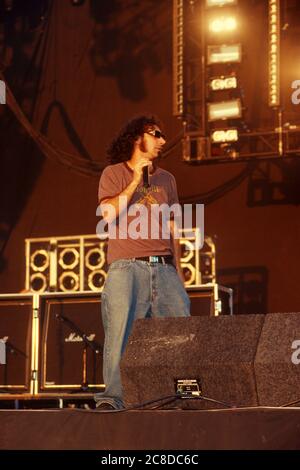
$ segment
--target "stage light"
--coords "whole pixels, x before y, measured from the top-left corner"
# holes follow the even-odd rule
[[[216,77],[211,79],[210,82],[210,88],[214,91],[222,90],[235,89],[237,88],[237,78],[234,76],[230,76],[224,77],[226,76],[222,76],[220,77]]]
[[[174,0],[173,3],[173,116],[181,116],[184,111],[184,0]]]
[[[239,118],[241,117],[241,103],[239,99],[234,100],[230,100],[217,103],[208,103],[208,120],[211,121]]]
[[[212,45],[208,46],[207,50],[208,54],[207,61],[208,65],[221,63],[234,63],[241,62],[241,44],[234,44],[232,45]]]
[[[279,0],[269,0],[269,101],[269,106],[273,107],[280,105],[280,51],[279,52],[280,44],[280,4]]]
[[[229,158],[233,160],[234,160],[239,157],[239,153],[235,148],[228,144],[224,144],[224,152],[227,156]]]
[[[215,18],[211,18],[209,22],[209,31],[213,33],[227,33],[236,30],[237,26],[237,22],[235,17],[229,16],[221,16],[223,17]]]
[[[214,7],[222,7],[226,5],[226,6],[230,6],[235,5],[237,4],[237,0],[206,0],[206,6],[207,8]]]
[[[217,143],[234,142],[238,141],[238,130],[236,129],[229,129],[223,130],[220,129],[213,131],[211,135],[211,140],[213,143]]]

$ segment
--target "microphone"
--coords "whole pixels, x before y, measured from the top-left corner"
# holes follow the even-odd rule
[[[146,189],[147,188],[150,186],[149,181],[149,167],[147,166],[145,166],[142,168],[143,172],[143,185]]]

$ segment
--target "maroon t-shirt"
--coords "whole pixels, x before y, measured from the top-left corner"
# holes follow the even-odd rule
[[[151,211],[155,210],[162,204],[166,204],[170,207],[174,204],[178,204],[178,197],[175,178],[172,174],[165,170],[157,167],[154,172],[150,177],[150,188],[145,188],[142,181],[135,191],[127,207],[126,219],[122,218],[122,214],[116,219],[116,238],[110,236],[108,244],[108,262],[109,264],[118,259],[124,259],[158,255],[173,255],[173,245],[171,239],[162,234],[162,222],[163,218],[159,214],[157,218]],[[116,164],[106,167],[102,173],[99,184],[99,203],[105,199],[114,197],[121,193],[131,182],[133,177],[133,172],[126,162]],[[151,228],[155,225],[156,228],[154,239],[151,233]],[[143,212],[138,210],[139,205],[145,206],[147,211],[142,207]],[[134,229],[135,232],[132,238],[132,229]]]

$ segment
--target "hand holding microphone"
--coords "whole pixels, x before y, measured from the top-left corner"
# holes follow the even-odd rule
[[[144,166],[142,170],[143,170],[143,185],[146,189],[147,188],[150,186],[149,181],[149,166]]]
[[[135,180],[138,185],[142,179],[143,182],[143,186],[148,188],[150,185],[150,178],[149,174],[152,167],[152,163],[149,159],[145,158],[142,158],[136,165],[133,171],[134,171],[134,175],[133,179]]]

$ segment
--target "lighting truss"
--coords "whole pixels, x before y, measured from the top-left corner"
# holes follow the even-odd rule
[[[184,0],[174,0],[173,3],[173,116],[182,116],[184,112]]]
[[[261,158],[274,158],[289,155],[300,155],[300,128],[297,123],[285,122],[284,112],[281,108],[280,85],[280,37],[281,25],[279,0],[269,0],[266,20],[268,43],[268,74],[267,103],[273,110],[274,116],[270,115],[270,127],[253,127],[253,119],[249,121],[230,122],[242,118],[242,111],[250,109],[244,101],[244,93],[242,87],[243,71],[240,66],[242,60],[243,46],[235,32],[231,36],[228,32],[223,41],[218,34],[212,35],[207,28],[209,19],[220,17],[224,18],[227,13],[233,17],[242,18],[243,6],[240,11],[234,9],[238,2],[234,0],[173,0],[173,11],[176,18],[174,29],[176,59],[174,65],[173,109],[174,115],[182,119],[184,135],[182,142],[184,161],[191,163],[196,162],[202,163],[234,159],[238,160],[247,159],[251,156]],[[245,45],[245,53],[251,51],[250,59],[254,58],[254,52]]]
[[[280,105],[280,0],[269,0],[269,106],[276,107]]]

